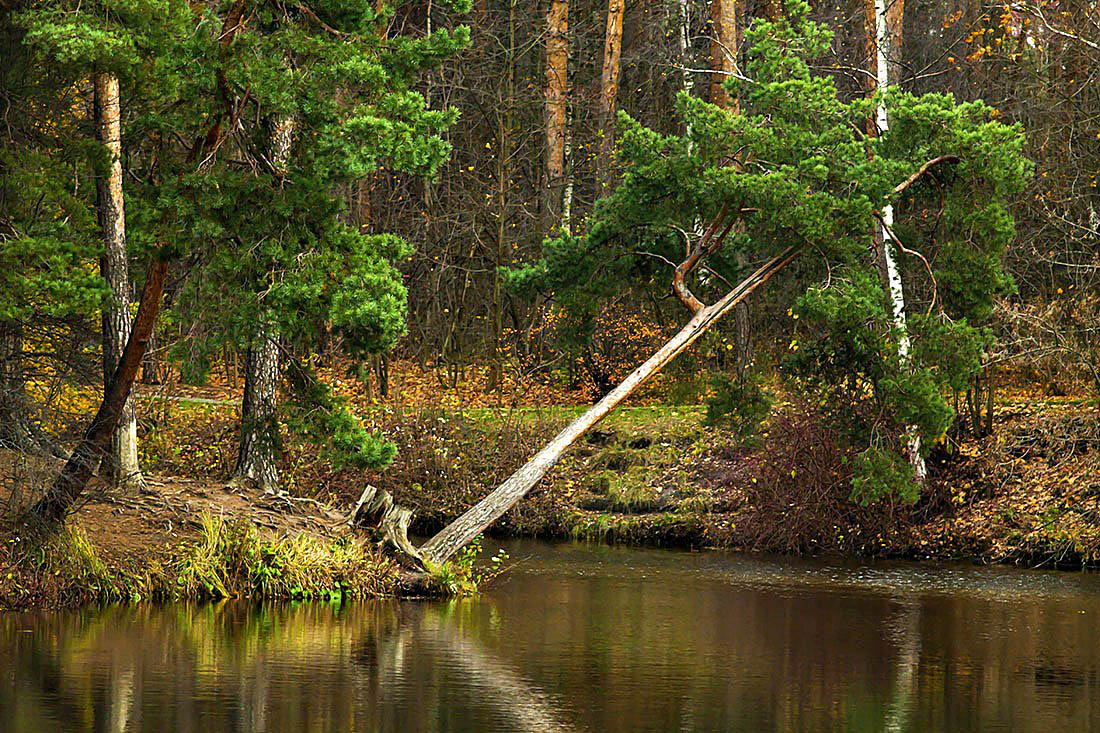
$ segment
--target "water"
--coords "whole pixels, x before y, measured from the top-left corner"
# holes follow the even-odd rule
[[[983,730],[1064,732],[1100,729],[1100,575],[901,563],[845,563],[583,546],[508,543],[516,567],[489,592],[476,599],[428,603],[137,605],[74,612],[0,615],[0,731],[470,731],[557,730],[630,731]]]

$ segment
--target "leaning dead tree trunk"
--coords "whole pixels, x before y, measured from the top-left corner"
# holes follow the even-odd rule
[[[139,369],[160,308],[168,265],[164,260],[154,259],[146,272],[146,281],[128,340],[99,408],[81,441],[77,444],[61,472],[42,498],[31,508],[31,514],[50,522],[60,522],[80,497],[108,450],[111,439],[123,414]]]
[[[705,306],[689,292],[684,284],[684,276],[698,265],[705,255],[714,251],[732,226],[732,221],[719,238],[713,237],[723,217],[719,217],[700,243],[677,270],[673,286],[678,296],[693,312],[693,317],[676,335],[595,405],[565,428],[537,454],[494,491],[419,548],[419,558],[426,566],[439,565],[476,537],[531,490],[560,459],[568,448],[616,407],[685,350],[713,325],[750,294],[796,258],[802,249],[797,246],[790,247],[771,259],[713,305]]]

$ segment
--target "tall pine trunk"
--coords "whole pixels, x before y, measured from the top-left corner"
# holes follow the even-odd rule
[[[268,326],[262,326],[254,342],[247,351],[245,381],[241,415],[241,429],[238,458],[234,471],[234,479],[250,481],[264,491],[273,493],[278,490],[279,428],[277,417],[277,394],[280,370],[278,339]],[[294,118],[286,117],[274,121],[270,145],[270,163],[274,173],[281,180],[289,159],[294,130]]]
[[[624,0],[608,0],[608,6],[601,83],[600,106],[600,130],[598,182],[600,195],[605,194],[607,188],[610,184],[616,128],[616,109],[621,68],[620,64],[624,8],[625,4]]]
[[[246,369],[242,409],[240,443],[234,478],[252,481],[257,487],[273,493],[278,487],[278,461],[279,429],[277,419],[277,393],[279,378],[279,348],[277,340],[266,333],[261,333],[256,344],[248,349],[246,357]]]
[[[569,0],[551,0],[547,18],[545,111],[547,156],[546,161],[547,195],[547,214],[551,229],[559,226],[563,211],[563,189],[566,183],[565,174],[566,148],[568,61],[569,52],[568,35]]]
[[[874,90],[883,89],[898,82],[900,67],[901,37],[904,6],[902,0],[893,0],[887,8],[887,0],[867,0],[868,33],[870,51],[868,63],[874,78]],[[898,356],[904,366],[910,361],[911,346],[905,309],[904,288],[896,257],[893,229],[894,216],[893,207],[889,204],[883,207],[881,226],[875,226],[874,237],[882,276],[889,301],[894,328],[898,333]],[[908,426],[903,441],[907,457],[913,468],[916,481],[923,483],[927,474],[927,468],[921,453],[920,437],[915,426]],[[876,109],[875,124],[877,134],[885,133],[889,128],[889,118],[886,104],[884,100]]]
[[[97,140],[107,149],[110,159],[107,174],[96,177],[97,213],[104,249],[100,263],[101,273],[110,290],[109,300],[102,309],[103,375],[105,392],[109,387],[132,327],[130,308],[132,293],[129,279],[122,183],[119,80],[111,73],[96,72],[94,76],[94,105]],[[142,479],[138,460],[134,401],[130,396],[123,407],[119,423],[112,437],[100,471],[104,480],[120,488],[133,489],[140,487]]]
[[[710,67],[712,71],[710,83],[710,102],[738,115],[740,108],[739,97],[730,94],[724,85],[731,74],[738,71],[741,32],[740,19],[743,0],[712,0],[710,9],[712,38]],[[750,359],[751,324],[747,302],[742,302],[734,309],[735,341],[735,369],[738,380],[743,379]],[[737,265],[744,267],[746,263],[743,253],[738,252],[736,256]]]

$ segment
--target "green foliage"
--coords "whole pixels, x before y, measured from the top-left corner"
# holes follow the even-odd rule
[[[704,423],[709,426],[721,426],[731,430],[736,441],[745,445],[755,445],[760,426],[769,414],[773,405],[774,399],[764,385],[761,375],[753,372],[747,372],[743,379],[735,380],[724,374],[716,374],[712,379],[714,394],[708,398]]]
[[[331,463],[334,469],[349,467],[379,470],[389,465],[396,454],[396,447],[391,443],[367,431],[362,424],[351,412],[348,400],[334,393],[330,387],[316,378],[315,373],[304,365],[294,364],[288,371],[292,388],[287,423],[293,432],[306,436],[316,444],[323,446],[322,458]]]
[[[447,596],[458,597],[472,595],[507,570],[509,555],[502,548],[490,559],[488,567],[478,562],[483,553],[482,538],[478,537],[468,544],[449,561],[430,569],[429,582],[436,592]]]
[[[738,261],[761,261],[793,245],[815,253],[787,271],[798,279],[790,353],[781,370],[796,390],[808,389],[852,452],[882,443],[883,448],[862,457],[859,497],[877,497],[888,484],[908,498],[907,464],[885,462],[887,453],[899,450],[901,436],[914,425],[927,452],[955,418],[943,395],[978,372],[990,335],[983,327],[992,312],[993,299],[1014,288],[1002,267],[1003,253],[1015,234],[1008,202],[1023,186],[1032,167],[1022,154],[1024,140],[1019,127],[1000,124],[989,106],[940,94],[918,96],[890,88],[867,98],[844,101],[831,78],[813,74],[811,62],[827,50],[832,34],[809,18],[808,4],[794,0],[778,22],[756,21],[746,35],[748,50],[743,77],[726,82],[741,101],[737,114],[682,93],[676,104],[688,135],[663,135],[620,113],[619,158],[626,168],[621,185],[598,205],[583,234],[564,234],[545,243],[541,261],[508,272],[508,284],[518,292],[552,292],[579,342],[585,340],[601,303],[630,287],[665,292],[672,277],[667,264],[683,260],[683,234],[713,220],[723,207],[741,214],[734,232],[707,262],[708,274],[695,273],[689,286],[703,301],[714,302],[739,275]],[[909,252],[919,252],[924,261],[899,251],[911,326],[907,335],[896,329],[875,260],[872,233],[887,202],[896,208],[895,230]],[[744,432],[765,408],[758,400],[721,389],[710,411],[715,418],[744,399]],[[890,129],[877,137],[865,134],[867,122],[883,99],[890,111]],[[899,195],[894,188],[938,156],[957,156],[958,163],[941,163]],[[906,338],[912,341],[911,357],[900,358],[899,349]]]
[[[911,467],[896,450],[884,450],[877,447],[870,447],[855,457],[851,496],[852,500],[865,506],[878,501],[885,497],[893,495],[910,504],[915,503],[920,496],[920,488],[915,481]]]

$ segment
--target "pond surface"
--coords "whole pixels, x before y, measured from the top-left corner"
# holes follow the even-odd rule
[[[946,565],[818,561],[519,542],[506,545],[516,567],[478,599],[427,603],[136,605],[73,612],[0,615],[0,731],[471,731],[558,730],[625,731],[983,730],[1064,732],[1100,729],[1100,575]]]

